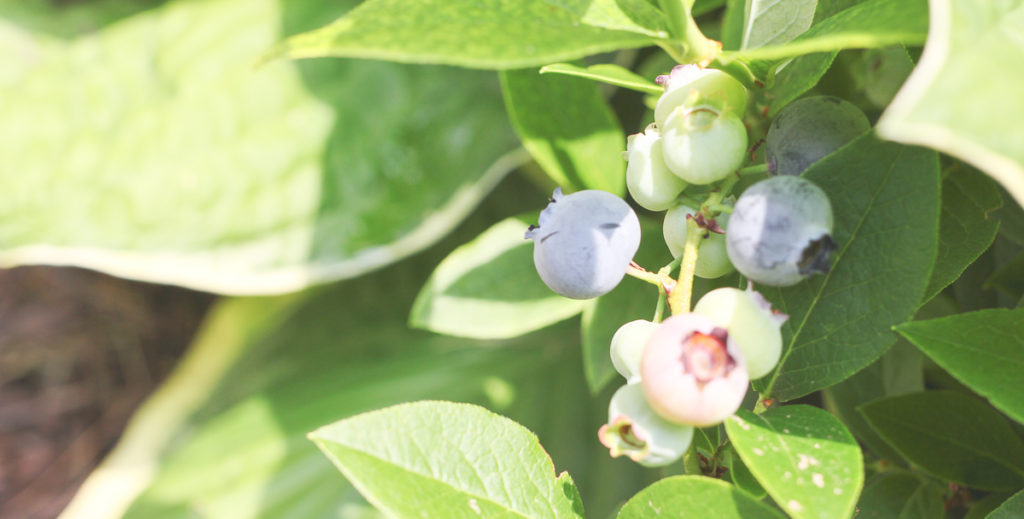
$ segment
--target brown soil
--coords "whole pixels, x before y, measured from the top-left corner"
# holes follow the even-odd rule
[[[56,517],[71,498],[82,481],[114,445],[132,412],[170,371],[189,342],[213,298],[207,294],[171,287],[134,282],[80,269],[44,267],[24,267],[0,271],[0,518],[35,519]]]

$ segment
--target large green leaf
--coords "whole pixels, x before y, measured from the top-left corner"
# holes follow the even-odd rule
[[[628,501],[617,516],[617,519],[646,519],[652,517],[663,516],[684,519],[688,518],[697,519],[711,518],[720,519],[782,519],[782,514],[749,496],[733,486],[720,480],[698,476],[674,476],[663,479],[641,491]]]
[[[804,405],[794,405],[773,408],[759,415],[742,409],[725,421],[726,430],[737,453],[775,502],[793,518],[848,517],[852,515],[864,478],[861,450],[854,439],[838,419],[822,409]]]
[[[120,444],[85,485],[69,518],[103,519],[117,517],[131,503],[128,519],[200,518],[361,517],[370,507],[305,437],[309,431],[348,416],[411,400],[442,399],[483,404],[534,430],[559,469],[575,475],[589,512],[604,517],[658,475],[627,460],[610,458],[597,439],[596,429],[607,420],[608,392],[596,398],[590,395],[580,368],[578,327],[571,322],[499,344],[441,336],[405,327],[407,313],[421,283],[445,254],[464,240],[473,238],[498,214],[522,210],[522,193],[533,193],[529,186],[511,179],[482,205],[475,217],[439,247],[376,273],[288,298],[228,299],[218,307],[177,373],[134,419]]]
[[[760,380],[755,387],[772,397],[786,401],[832,385],[874,362],[896,339],[889,328],[910,318],[918,308],[933,265],[936,252],[939,211],[939,182],[937,154],[927,150],[878,141],[869,133],[810,167],[805,176],[820,186],[830,196],[835,220],[833,236],[839,247],[830,273],[783,289],[760,287],[767,299],[790,317],[783,327],[784,351],[776,371]]]
[[[932,519],[943,517],[945,513],[944,503],[942,497],[942,487],[922,476],[901,470],[880,473],[868,482],[858,503],[857,519]]]
[[[878,131],[887,139],[933,147],[976,166],[1000,182],[1020,204],[1024,204],[1024,146],[1024,128],[1016,122],[1024,119],[1024,103],[1016,87],[1024,78],[1024,45],[1019,36],[1024,30],[1024,0],[994,2],[983,0],[930,0],[931,29],[920,63],[879,122]]]
[[[515,137],[506,121],[497,83],[491,75],[461,70],[352,61],[253,64],[263,50],[283,35],[314,27],[348,9],[354,0],[324,6],[315,0],[210,0],[205,2],[177,0],[65,42],[18,24],[0,23],[0,40],[21,51],[0,54],[0,265],[47,263],[85,266],[118,275],[235,294],[279,293],[299,289],[309,284],[358,275],[418,251],[448,233],[517,161],[494,161],[515,147]],[[30,2],[43,14],[57,15],[40,0]],[[0,3],[0,17],[19,3]]]
[[[839,12],[815,25],[787,43],[759,47],[723,53],[720,59],[727,60],[761,61],[768,63],[777,63],[781,60],[810,53],[834,51],[849,48],[883,47],[896,44],[918,45],[923,42],[928,30],[928,10],[925,0],[870,0]]]
[[[988,515],[986,519],[1011,519],[1021,517],[1024,513],[1024,490],[1016,493]]]
[[[648,79],[618,65],[610,64],[598,64],[586,67],[568,63],[558,63],[545,66],[540,69],[540,74],[553,73],[581,77],[658,96],[664,92],[664,87],[660,86]]]
[[[939,243],[937,260],[923,300],[929,300],[958,278],[968,266],[973,262],[992,244],[1000,223],[991,214],[1001,206],[1002,200],[994,184],[980,173],[970,168],[958,168],[947,175],[942,184],[942,210],[940,222]]]
[[[426,401],[399,405],[351,417],[310,432],[310,438],[376,508],[398,517],[426,516],[445,517],[488,517],[503,516],[533,518],[584,517],[578,492],[569,475],[563,471],[556,479],[552,462],[533,433],[513,421],[473,405]]]
[[[745,20],[741,46],[742,49],[751,49],[773,45],[782,45],[794,39],[809,28],[814,18],[817,0],[793,0],[786,2],[767,0],[748,0],[746,4]]]
[[[989,490],[1015,490],[1024,486],[1024,444],[1007,421],[985,404],[963,393],[951,391],[927,391],[882,399],[859,407],[870,425],[901,454],[916,465],[937,477],[974,488]]]
[[[507,111],[510,119],[525,147],[554,182],[568,192],[584,189],[599,189],[621,196],[625,194],[625,161],[622,156],[626,143],[624,134],[613,111],[595,82],[561,75],[540,75],[537,69],[501,71],[500,76]]]
[[[440,333],[471,338],[504,338],[515,337],[576,315],[586,306],[586,302],[563,297],[553,292],[539,278],[532,259],[533,242],[522,237],[528,226],[528,217],[505,219],[453,252],[439,265],[423,287],[412,308],[410,325]]]
[[[905,323],[895,328],[905,337],[940,366],[974,391],[990,400],[992,404],[1018,422],[1024,423],[1024,378],[1020,377],[1024,370],[1024,307],[1013,310],[998,309],[984,310],[930,320]]]
[[[828,410],[837,415],[859,441],[879,456],[892,461],[901,461],[901,456],[886,443],[867,423],[856,409],[859,405],[889,396],[924,390],[924,382],[922,364],[923,356],[908,341],[900,340],[876,362],[840,383],[823,390],[823,396]]]
[[[1024,253],[1022,253],[1000,266],[985,282],[984,288],[995,288],[1004,292],[1015,300],[1024,296]]]
[[[650,45],[666,35],[657,12],[648,3],[639,24],[622,11],[617,0],[426,0],[411,3],[403,0],[369,0],[347,15],[322,28],[289,38],[270,52],[269,57],[303,58],[331,56],[377,59],[416,63],[437,63],[479,68],[504,69],[546,65],[553,62],[571,60],[597,53]],[[645,2],[632,0],[625,3],[641,7]]]

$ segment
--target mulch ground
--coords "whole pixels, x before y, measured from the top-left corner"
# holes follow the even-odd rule
[[[189,342],[213,298],[207,294],[171,287],[134,282],[80,269],[44,267],[23,267],[0,271],[0,519],[36,519],[56,517],[92,469],[114,445],[132,412],[172,369]]]

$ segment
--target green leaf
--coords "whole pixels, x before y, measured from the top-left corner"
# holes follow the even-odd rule
[[[1004,418],[983,403],[962,393],[951,391],[929,391],[881,399],[861,406],[860,410],[870,425],[901,454],[916,465],[936,477],[973,488],[988,490],[1014,490],[1024,486],[1024,444]]]
[[[986,519],[1012,519],[1021,517],[1024,513],[1024,491],[1019,491],[988,515]]]
[[[749,494],[757,499],[762,499],[767,495],[766,491],[739,456],[734,453],[730,452],[727,454],[729,463],[726,475],[731,482],[738,488]]]
[[[996,288],[1004,292],[1016,300],[1024,295],[1024,254],[1020,254],[1008,262],[998,268],[985,282],[984,288]]]
[[[411,67],[369,62],[272,63],[254,70],[252,65],[260,52],[283,35],[315,26],[345,10],[354,0],[326,7],[314,0],[214,0],[167,2],[163,7],[127,17],[96,32],[65,41],[5,22],[0,25],[0,39],[28,53],[4,53],[0,60],[0,136],[0,266],[39,263],[83,266],[121,276],[233,294],[283,293],[317,283],[359,275],[419,251],[451,231],[521,158],[497,159],[517,145],[506,119],[497,83],[490,74],[434,67]],[[52,12],[48,2],[36,2],[42,16]],[[5,15],[17,1],[0,4],[0,17]]]
[[[1020,375],[1024,370],[1024,307],[1013,310],[994,309],[971,312],[938,319],[911,322],[900,325],[895,329],[945,370],[976,392],[985,397],[996,407],[1020,423],[1024,423],[1024,402],[1020,397],[1024,392],[1024,379]]]
[[[868,482],[858,503],[857,519],[932,519],[946,515],[942,493],[942,487],[918,475],[906,471],[896,470],[881,473]]]
[[[817,0],[798,0],[783,2],[768,0],[748,0],[746,4],[746,14],[741,49],[752,49],[767,46],[776,46],[784,44],[794,39],[810,27],[814,17]]]
[[[856,410],[859,405],[889,396],[924,390],[924,381],[922,364],[923,356],[910,344],[904,340],[900,340],[876,362],[840,383],[824,390],[823,395],[828,410],[840,418],[858,440],[882,458],[898,462],[902,459],[864,420]]]
[[[542,0],[426,0],[412,3],[402,0],[369,0],[347,15],[324,27],[287,39],[269,52],[267,58],[353,57],[416,63],[448,64],[476,68],[500,69],[521,68],[571,60],[598,53],[651,45],[666,36],[663,27],[645,27],[637,24],[619,9],[616,0],[598,0],[594,2]],[[629,4],[638,5],[643,3],[635,0]]]
[[[971,503],[969,509],[962,519],[984,519],[1001,504],[1009,498],[1011,494],[1005,493],[990,493],[984,497]]]
[[[727,519],[779,519],[783,517],[780,513],[759,502],[735,487],[720,480],[699,476],[674,476],[663,479],[641,491],[628,501],[617,516],[617,519],[646,519],[664,514],[671,517],[683,519],[687,518],[700,519],[706,518]]]
[[[664,88],[649,80],[623,67],[612,64],[599,64],[586,67],[568,63],[557,63],[540,68],[540,74],[553,73],[581,77],[658,96],[664,92]]]
[[[506,516],[537,518],[584,517],[576,488],[568,474],[564,472],[556,478],[552,462],[533,433],[513,421],[476,406],[446,402],[425,402],[400,405],[355,416],[310,432],[310,438],[371,503],[391,516],[406,517],[428,515],[437,517]]]
[[[883,47],[896,44],[917,45],[923,43],[928,30],[928,9],[924,0],[871,0],[844,10],[820,22],[787,43],[724,53],[719,58],[723,60],[766,61],[761,67],[784,59],[811,53],[835,51],[847,48],[860,48]]]
[[[931,0],[930,7],[933,26],[919,64],[878,123],[879,134],[888,139],[931,147],[970,163],[990,175],[1007,189],[1019,203],[1024,204],[1024,148],[1019,145],[1024,139],[1024,128],[1015,122],[1024,119],[1024,104],[1015,85],[1024,79],[1024,47],[1018,37],[1024,28],[1024,1],[989,2],[984,0]],[[999,114],[996,118],[981,114]]]
[[[568,192],[583,189],[601,189],[621,196],[625,194],[625,162],[622,153],[625,149],[625,136],[614,113],[595,83],[576,78],[559,75],[542,76],[534,69],[501,71],[500,76],[507,111],[510,119],[524,145],[548,175]]]
[[[777,369],[754,386],[767,395],[785,401],[833,385],[872,363],[896,340],[890,328],[910,318],[918,308],[934,262],[939,216],[939,181],[937,157],[934,152],[882,142],[867,134],[810,167],[804,175],[822,188],[830,198],[835,218],[833,237],[838,244],[830,274],[811,278],[795,286],[783,289],[760,287],[765,297],[790,318],[783,326],[784,350]]]
[[[923,300],[929,300],[954,281],[992,244],[999,226],[999,221],[990,215],[1001,206],[1002,200],[994,184],[982,174],[970,168],[958,168],[947,175],[942,184],[942,207],[937,260]]]
[[[530,217],[504,219],[445,258],[429,278],[418,295],[411,311],[410,322],[412,326],[450,335],[474,338],[511,338],[539,329],[578,314],[587,302],[565,298],[551,291],[538,276],[532,259],[533,242],[523,238]]]
[[[837,54],[836,50],[831,52],[813,53],[796,57],[777,72],[774,83],[759,94],[769,108],[768,117],[774,117],[783,108],[792,101],[796,99],[816,85],[832,64]]]
[[[864,478],[861,450],[854,439],[838,419],[821,409],[803,405],[774,407],[759,415],[742,409],[725,421],[726,430],[736,452],[775,502],[793,518],[848,517],[852,515]]]

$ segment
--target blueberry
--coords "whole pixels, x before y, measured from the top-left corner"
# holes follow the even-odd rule
[[[740,117],[729,111],[720,111],[708,106],[700,106],[690,109],[681,106],[669,113],[661,129],[663,157],[668,168],[686,182],[700,185],[707,184],[723,179],[741,166],[746,157],[748,139],[746,129]]]
[[[665,92],[659,99],[655,108],[655,122],[659,128],[664,128],[668,115],[678,107],[691,104],[709,105],[719,112],[723,111],[730,112],[741,118],[746,110],[748,96],[747,91],[739,81],[721,70],[700,68],[698,65],[677,65],[669,75],[658,76],[658,83],[665,85]]]
[[[831,254],[837,247],[831,236],[833,221],[832,211],[827,195],[818,187],[802,177],[779,176],[763,180],[749,187],[737,200],[726,230],[726,241],[728,256],[738,271],[753,281],[774,286],[790,286],[815,273],[826,273],[830,267]]]
[[[710,291],[695,304],[693,312],[707,317],[718,326],[727,330],[730,338],[734,340],[744,357],[749,377],[755,379],[765,376],[776,366],[781,355],[782,339],[780,327],[788,318],[784,314],[773,312],[770,305],[765,298],[751,288],[744,290],[726,287]]]
[[[556,188],[550,203],[539,215],[539,225],[533,226],[526,232],[525,237],[534,240],[534,263],[541,278],[547,286],[557,293],[573,299],[590,299],[604,294],[615,288],[624,276],[628,266],[639,246],[641,233],[638,217],[624,200],[608,192],[596,190],[586,190],[567,195],[562,194],[560,188]]]
[[[647,340],[659,324],[650,321],[642,320],[634,320],[623,325],[616,331],[611,341],[610,354],[613,365],[617,371],[631,383],[639,380],[640,361]]]
[[[703,236],[699,243],[695,275],[702,278],[711,279],[720,277],[734,270],[726,251],[725,235],[705,229],[701,229]],[[678,257],[683,254],[684,246],[687,236],[687,217],[697,213],[694,209],[684,205],[680,205],[666,212],[663,227],[663,235],[667,246],[674,257]],[[723,213],[715,219],[718,227],[724,229],[728,227],[729,213]]]
[[[831,96],[814,96],[798,100],[784,107],[770,125],[766,138],[766,158],[770,173],[784,175],[799,175],[811,165],[870,129],[870,124],[864,113],[850,102]]]
[[[693,427],[668,422],[653,411],[646,400],[642,386],[634,383],[622,387],[613,395],[609,407],[609,423],[600,428],[598,435],[600,440],[610,451],[612,457],[626,455],[641,465],[654,467],[667,465],[679,459],[687,450],[692,440]]]
[[[745,362],[741,352],[726,330],[718,326],[708,317],[692,313],[674,315],[663,322],[647,341],[641,362],[641,381],[647,401],[660,416],[673,423],[703,427],[717,424],[735,412],[745,396],[749,381]]]
[[[662,151],[661,133],[651,124],[641,133],[628,137],[626,155],[628,162],[626,174],[626,184],[632,198],[641,206],[652,211],[662,211],[670,208],[679,194],[687,186],[686,182],[671,172],[665,162]]]

